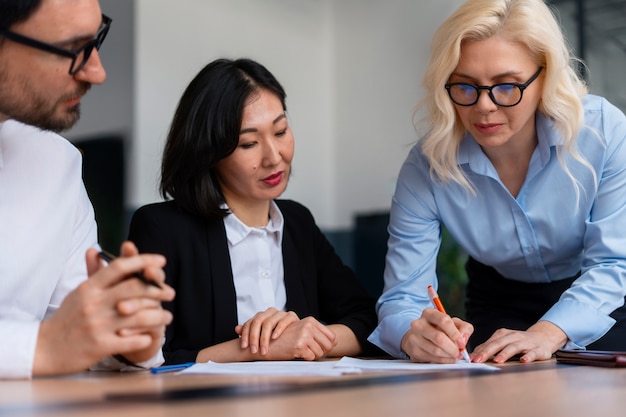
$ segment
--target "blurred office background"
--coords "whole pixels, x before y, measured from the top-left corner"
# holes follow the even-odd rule
[[[85,182],[95,207],[102,246],[115,253],[125,236],[129,215],[140,205],[160,200],[158,189],[160,157],[171,118],[182,91],[197,72],[210,61],[219,57],[250,57],[266,65],[286,88],[288,112],[297,143],[292,178],[284,197],[297,200],[308,206],[345,261],[352,265],[373,295],[381,292],[388,212],[398,169],[421,130],[413,124],[414,109],[422,95],[421,78],[428,60],[430,39],[436,28],[463,0],[100,0],[103,12],[113,18],[112,28],[100,54],[109,76],[104,86],[96,86],[83,102],[81,121],[65,135],[83,150]],[[595,94],[603,95],[622,108],[626,108],[626,85],[621,79],[626,61],[626,0],[553,0],[571,45],[588,66],[581,70]],[[440,258],[441,283],[453,313],[462,315],[465,254],[446,238]]]

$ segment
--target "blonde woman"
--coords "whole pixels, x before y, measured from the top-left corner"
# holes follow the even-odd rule
[[[591,95],[573,70],[574,60],[553,14],[542,0],[468,0],[442,24],[434,36],[430,63],[424,79],[427,134],[415,145],[401,169],[391,211],[389,247],[385,273],[385,291],[376,305],[380,323],[369,339],[395,357],[407,357],[414,361],[453,362],[459,358],[459,349],[470,348],[472,362],[503,362],[517,356],[523,362],[549,359],[555,351],[563,347],[626,350],[626,313],[623,306],[626,289],[626,191],[626,116],[603,98]],[[469,257],[465,320],[452,318],[433,309],[426,290],[430,284],[437,288],[436,263],[443,224]]]

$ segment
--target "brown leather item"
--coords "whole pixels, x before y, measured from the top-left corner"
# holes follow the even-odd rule
[[[557,351],[555,354],[557,362],[565,364],[574,364],[605,367],[626,367],[626,351],[585,350],[566,350],[562,349]]]

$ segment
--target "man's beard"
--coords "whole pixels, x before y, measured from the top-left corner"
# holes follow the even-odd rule
[[[59,115],[58,110],[64,102],[77,97],[82,97],[92,85],[88,83],[81,83],[75,92],[62,97],[52,106],[43,99],[39,99],[30,91],[26,89],[26,96],[23,96],[22,102],[15,103],[5,98],[0,93],[0,113],[10,118],[29,125],[35,126],[41,129],[59,132],[69,129],[79,120],[80,114],[80,104],[70,107],[65,108],[63,114]],[[9,97],[12,93],[7,94]]]
[[[70,128],[77,122],[80,116],[80,104],[67,109],[63,117],[55,116],[54,112],[41,113],[36,110],[28,113],[12,114],[8,114],[10,118],[29,125],[35,126],[41,129],[56,132],[61,132]]]
[[[76,91],[59,99],[54,107],[47,112],[39,111],[36,109],[28,114],[23,115],[23,120],[18,120],[24,123],[36,126],[42,129],[57,132],[61,132],[70,128],[80,119],[80,103],[71,107],[67,107],[62,116],[58,116],[56,113],[57,108],[65,101],[84,96],[91,86],[89,83],[82,83]]]
[[[80,119],[80,104],[68,108],[67,109],[63,117],[57,117],[53,114],[33,114],[29,121],[19,120],[23,123],[36,126],[41,129],[53,131],[58,133],[66,130],[72,127]]]

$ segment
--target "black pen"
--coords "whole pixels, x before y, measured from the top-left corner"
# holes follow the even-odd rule
[[[132,275],[132,276],[138,279],[146,284],[154,286],[161,289],[161,286],[156,282],[145,277],[141,272],[138,272]],[[99,257],[108,263],[111,263],[116,257],[113,255],[103,250],[98,253]]]

